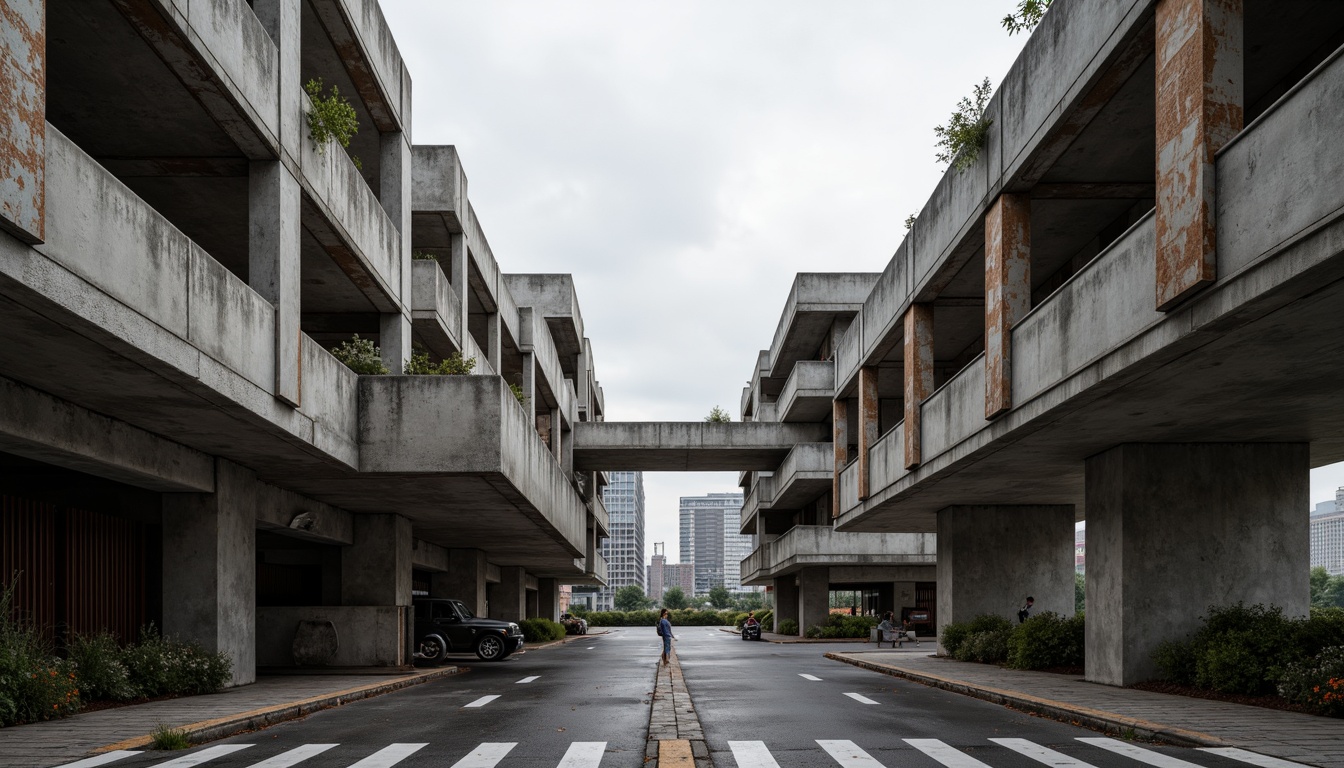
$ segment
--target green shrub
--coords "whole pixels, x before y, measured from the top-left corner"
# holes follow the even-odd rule
[[[135,690],[130,681],[128,669],[122,660],[123,651],[113,636],[105,631],[90,636],[76,635],[71,642],[68,652],[69,660],[75,665],[77,681],[84,700],[110,700],[119,701],[134,698]]]
[[[463,358],[461,354],[457,352],[437,363],[433,362],[427,352],[421,351],[415,351],[404,367],[404,373],[408,375],[468,375],[474,369],[476,362],[475,358]]]
[[[357,114],[349,101],[340,95],[338,87],[333,84],[329,95],[324,96],[323,82],[320,78],[310,80],[303,86],[312,104],[312,108],[307,114],[310,137],[315,143],[319,154],[324,153],[328,143],[335,141],[343,147],[348,147],[350,140],[358,131],[359,127]]]
[[[342,342],[331,350],[331,354],[339,361],[358,374],[365,375],[380,375],[389,373],[381,358],[381,350],[369,339],[361,339],[356,333],[351,340]]]
[[[763,628],[769,629],[773,624],[773,611],[769,609],[757,612],[757,618]]]
[[[969,168],[977,159],[986,142],[992,121],[984,115],[993,90],[990,80],[986,77],[982,84],[974,86],[972,97],[963,98],[957,105],[947,124],[935,127],[934,131],[939,140],[935,145],[940,149],[935,158],[940,162],[952,164],[959,172]]]
[[[129,681],[136,696],[146,698],[164,695],[193,695],[217,692],[228,681],[231,673],[231,662],[224,654],[206,652],[194,643],[183,643],[163,637],[152,624],[142,630],[139,641],[123,650],[122,660],[129,673]]]
[[[80,706],[79,692],[73,664],[54,658],[50,647],[32,624],[17,618],[13,602],[17,580],[0,589],[0,726],[58,718],[74,713]]]
[[[779,622],[778,633],[782,635],[793,636],[797,636],[799,630],[797,621],[792,619],[786,619]]]
[[[731,423],[731,415],[726,411],[716,404],[712,409],[709,415],[705,417],[704,421],[708,423]]]
[[[530,618],[519,622],[526,642],[535,643],[548,642],[561,639],[566,636],[565,625],[544,618]]]
[[[1160,643],[1152,656],[1161,678],[1177,684],[1190,686],[1194,685],[1197,665],[1197,656],[1191,642],[1168,640]]]
[[[1272,691],[1273,681],[1266,679],[1263,658],[1255,653],[1254,648],[1259,645],[1251,630],[1220,634],[1205,645],[1196,661],[1195,686],[1229,694],[1258,695]]]
[[[1003,628],[971,632],[961,644],[955,656],[958,660],[997,664],[1006,660],[1009,652],[1009,639],[1013,633],[1013,628]]]
[[[412,260],[430,260],[438,262],[440,257],[436,254],[420,251],[414,251],[412,255]]]
[[[1002,630],[1011,630],[1013,626],[1009,620],[1001,616],[990,614],[982,614],[967,622],[955,622],[944,625],[939,629],[939,639],[947,655],[958,658],[957,653],[963,643],[973,634]]]
[[[1318,714],[1334,717],[1344,717],[1344,645],[1324,649],[1311,660],[1289,664],[1285,669],[1277,688],[1279,694],[1289,701],[1301,705]]]
[[[1009,640],[1007,660],[1008,666],[1020,669],[1044,669],[1053,667],[1080,666],[1084,665],[1085,622],[1082,613],[1069,618],[1047,611],[1032,617],[1014,629]]]
[[[185,731],[168,727],[161,724],[151,733],[151,749],[165,751],[187,749],[192,745]]]

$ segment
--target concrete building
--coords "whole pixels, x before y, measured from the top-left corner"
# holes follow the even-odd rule
[[[683,561],[691,563],[694,568],[694,592],[687,594],[704,595],[714,586],[724,586],[733,591],[740,585],[737,563],[729,561],[730,553],[750,551],[751,537],[747,537],[744,545],[738,523],[743,497],[740,492],[727,492],[694,497],[681,497],[679,510],[680,556]]]
[[[664,590],[664,582],[666,562],[666,557],[663,551],[664,544],[660,542],[654,544],[654,553],[647,568],[647,580],[648,588],[646,593],[651,599],[661,600]]]
[[[664,569],[664,593],[673,587],[679,587],[688,599],[695,597],[695,569],[693,563],[678,563],[674,564],[665,564]]]
[[[1344,487],[1337,490],[1337,500],[1317,504],[1309,520],[1310,554],[1310,566],[1322,566],[1332,575],[1344,575],[1344,510],[1340,506],[1339,501],[1344,499]]]
[[[609,528],[597,471],[575,472],[571,438],[576,424],[602,420],[603,399],[572,281],[565,275],[505,275],[470,201],[462,161],[453,147],[415,145],[410,134],[411,79],[378,7],[335,0],[168,0],[160,3],[65,2],[5,3],[6,77],[0,79],[0,315],[7,329],[0,364],[0,495],[3,499],[2,573],[20,571],[19,606],[56,633],[112,629],[125,637],[147,622],[231,657],[235,685],[252,681],[258,667],[291,666],[296,637],[326,627],[339,639],[310,662],[338,666],[399,666],[411,662],[412,593],[460,597],[473,612],[509,620],[557,614],[559,584],[605,584],[607,570],[597,544]],[[320,79],[349,97],[361,127],[347,148],[313,141],[304,83]],[[356,334],[375,343],[390,375],[358,375],[328,351]],[[435,361],[459,354],[475,363],[471,375],[399,375],[417,347]]]
[[[607,564],[608,572],[607,585],[595,588],[580,588],[576,590],[586,606],[594,610],[614,610],[614,593],[621,587],[633,585],[648,593],[644,561],[645,501],[642,472],[615,471],[608,473],[609,483],[603,488],[603,499],[609,516],[610,536],[602,542],[601,553]]]

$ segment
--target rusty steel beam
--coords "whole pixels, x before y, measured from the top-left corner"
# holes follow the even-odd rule
[[[1242,0],[1160,0],[1156,10],[1156,189],[1156,308],[1168,311],[1216,279],[1214,156],[1244,125]]]
[[[879,437],[878,369],[873,366],[864,366],[859,370],[858,454],[858,498],[863,501],[870,496],[869,470],[869,450]]]
[[[833,401],[833,431],[834,471],[832,501],[832,518],[838,518],[841,511],[841,475],[848,462],[848,427],[847,400],[842,399]]]
[[[0,228],[27,243],[41,243],[45,237],[45,171],[46,57],[45,2],[13,3],[0,3],[0,21],[3,25],[4,56],[0,56],[0,198]]]
[[[934,372],[933,347],[933,307],[926,304],[911,304],[904,317],[904,427],[904,467],[911,470],[922,462],[920,417],[922,402],[933,392]]]
[[[1025,195],[1003,194],[993,203],[986,217],[985,234],[985,419],[992,419],[1011,408],[1011,328],[1029,312],[1031,301],[1030,255],[1030,200]]]

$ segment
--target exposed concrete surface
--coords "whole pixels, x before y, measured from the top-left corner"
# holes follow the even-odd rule
[[[933,565],[935,558],[935,537],[931,534],[853,534],[834,531],[830,526],[810,526],[796,525],[773,541],[763,543],[743,561],[742,573],[745,581],[764,583],[809,567],[822,566],[858,566],[869,567],[919,565]]]
[[[774,470],[797,443],[823,442],[829,439],[830,428],[822,424],[668,422],[664,423],[634,422],[583,422],[575,425],[573,433],[575,468],[579,470],[601,470],[612,469],[654,471]]]

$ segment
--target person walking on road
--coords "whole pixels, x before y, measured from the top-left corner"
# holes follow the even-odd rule
[[[669,616],[669,609],[663,608],[661,611],[657,627],[658,634],[661,636],[663,645],[662,658],[662,664],[666,665],[670,663],[671,643],[675,638],[673,634]]]

